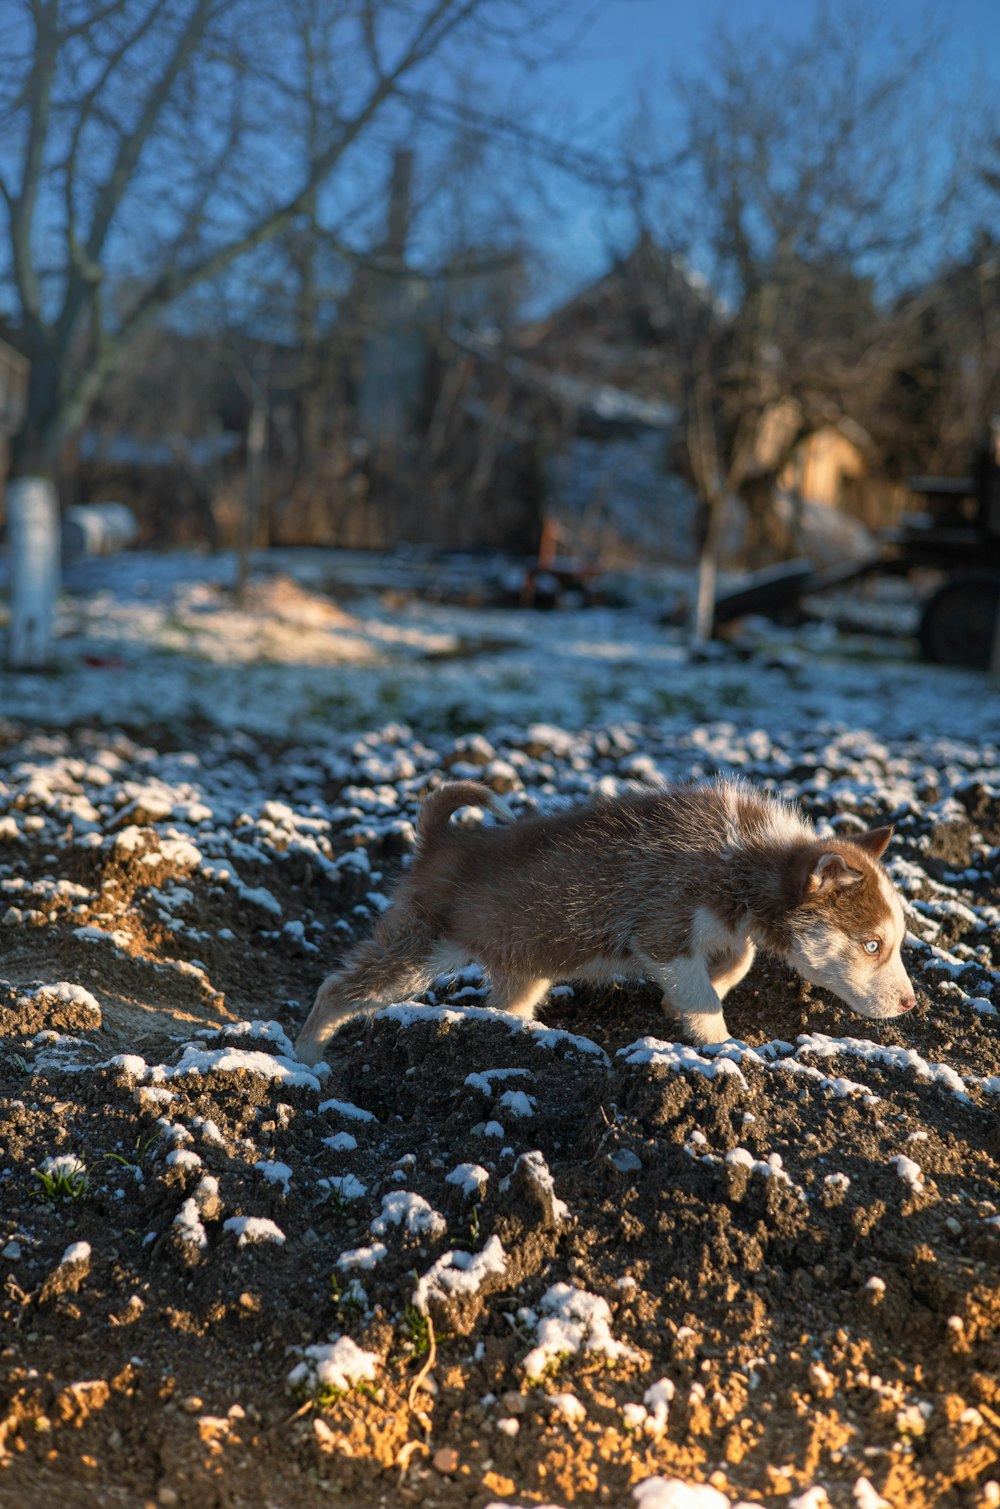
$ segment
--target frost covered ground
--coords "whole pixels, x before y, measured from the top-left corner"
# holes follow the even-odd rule
[[[320,557],[287,558],[239,614],[191,558],[125,558],[89,565],[88,591],[67,600],[57,676],[3,678],[0,744],[0,1504],[313,1505],[598,1505],[715,1509],[746,1501],[806,1509],[999,1504],[1000,1052],[1000,710],[982,678],[918,667],[898,644],[758,630],[758,648],[694,663],[648,611],[539,615],[473,613],[355,590],[337,605],[316,594]],[[651,987],[556,987],[532,1026],[483,1011],[484,983],[473,968],[340,1033],[324,1070],[296,1063],[291,1042],[318,981],[347,942],[366,933],[410,848],[421,792],[444,775],[478,775],[522,808],[714,772],[738,772],[799,802],[834,833],[894,820],[889,866],[906,902],[917,1012],[879,1032],[764,959],[726,1004],[736,1040],[715,1054],[675,1043]]]
[[[406,559],[373,566],[371,557],[342,552],[280,550],[262,556],[244,609],[232,603],[235,560],[230,556],[134,553],[76,563],[60,614],[59,667],[53,676],[0,677],[0,715],[68,724],[97,720],[114,726],[186,726],[192,722],[285,739],[319,740],[400,720],[421,732],[465,733],[511,720],[522,726],[541,719],[570,729],[625,718],[693,723],[732,718],[744,726],[786,727],[835,720],[894,736],[931,731],[980,738],[997,737],[1000,709],[985,706],[982,676],[918,665],[907,642],[857,633],[841,640],[822,622],[791,636],[763,622],[749,628],[736,648],[714,646],[708,660],[693,668],[679,632],[658,626],[657,613],[691,583],[682,575],[653,572],[632,581],[633,609],[546,613],[459,609],[434,600],[449,593],[449,569]],[[852,616],[863,623],[916,627],[914,602],[897,600],[902,584],[886,582],[855,598]]]

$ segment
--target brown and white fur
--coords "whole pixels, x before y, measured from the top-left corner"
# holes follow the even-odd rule
[[[426,800],[419,816],[417,856],[369,938],[353,949],[338,972],[325,979],[295,1047],[300,1058],[315,1063],[338,1025],[348,1017],[421,992],[439,975],[477,959],[492,979],[488,1006],[529,1018],[555,980],[608,980],[614,975],[655,980],[663,992],[663,1006],[695,1045],[719,1043],[729,1038],[721,1001],[749,970],[758,947],[784,958],[806,980],[829,989],[863,1017],[890,1018],[910,1010],[916,1001],[899,953],[905,929],[902,906],[879,859],[893,832],[888,826],[847,839],[824,840],[794,808],[742,783],[723,782],[624,795],[547,816],[514,817],[485,785],[460,780],[443,786]],[[471,805],[489,808],[512,825],[466,829],[448,823],[453,811]]]

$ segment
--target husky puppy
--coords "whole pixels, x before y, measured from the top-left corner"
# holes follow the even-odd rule
[[[436,976],[478,960],[491,978],[488,1006],[529,1018],[554,981],[649,977],[662,989],[664,1008],[694,1045],[716,1044],[728,1039],[722,999],[749,971],[758,946],[786,960],[806,980],[830,990],[861,1016],[883,1020],[912,1010],[916,1000],[899,952],[905,932],[902,905],[880,861],[893,830],[887,826],[848,839],[822,840],[798,810],[742,783],[724,781],[606,799],[551,815],[519,818],[483,784],[459,780],[442,786],[424,802],[418,821],[416,859],[369,938],[349,952],[340,970],[325,979],[296,1043],[298,1057],[315,1064],[338,1025],[349,1016],[420,993]],[[467,830],[448,823],[456,809],[472,805],[488,808],[511,825]]]

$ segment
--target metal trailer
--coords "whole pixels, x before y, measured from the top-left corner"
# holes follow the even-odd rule
[[[1000,466],[994,446],[981,455],[974,479],[917,478],[911,484],[913,491],[929,499],[930,517],[927,523],[910,522],[886,540],[885,549],[895,553],[895,569],[931,568],[948,574],[923,607],[918,633],[925,660],[989,669],[1000,606]]]
[[[926,499],[928,512],[878,536],[878,551],[867,559],[816,571],[808,561],[795,561],[752,575],[716,599],[717,626],[747,613],[780,614],[792,609],[802,594],[824,591],[875,574],[907,575],[918,569],[945,573],[945,580],[924,603],[918,630],[921,652],[926,661],[988,669],[994,655],[994,639],[1000,636],[1000,433],[981,454],[975,477],[959,479],[925,477],[910,480],[911,491]]]

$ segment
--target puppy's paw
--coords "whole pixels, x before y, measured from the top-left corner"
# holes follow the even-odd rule
[[[316,1065],[324,1059],[326,1047],[326,1041],[317,1039],[310,1034],[302,1033],[296,1040],[294,1047],[295,1056],[298,1061],[311,1067]]]
[[[721,1013],[686,1015],[681,1018],[681,1025],[686,1041],[697,1047],[717,1046],[728,1041],[732,1036]]]

